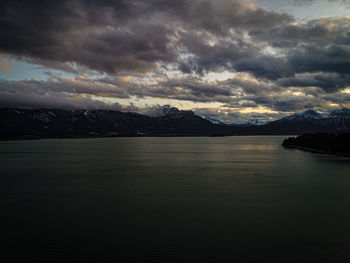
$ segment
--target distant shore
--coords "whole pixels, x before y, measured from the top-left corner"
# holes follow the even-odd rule
[[[21,141],[32,140],[55,139],[77,139],[110,138],[117,138],[150,137],[205,137],[218,137],[253,136],[286,136],[282,134],[245,134],[247,135],[242,134],[228,135],[205,134],[147,134],[149,135],[141,134],[137,134],[135,135],[73,135],[51,136],[29,136],[7,137],[0,137],[0,141]]]
[[[111,138],[142,137],[226,137],[229,135],[201,135],[195,134],[197,135],[191,134],[175,134],[149,135],[145,135],[137,134],[135,135],[75,135],[69,136],[71,135],[55,136],[29,136],[7,137],[0,137],[0,141],[18,141],[33,140],[54,139],[80,139],[107,138]]]

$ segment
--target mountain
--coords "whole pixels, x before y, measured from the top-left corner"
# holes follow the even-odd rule
[[[259,134],[292,134],[313,133],[324,132],[328,133],[333,132],[333,133],[346,132],[350,130],[350,110],[344,108],[344,109],[332,111],[327,115],[322,115],[312,110],[308,110],[302,113],[298,113],[269,123],[265,125],[260,126]]]
[[[229,125],[233,126],[245,127],[258,126],[264,125],[270,122],[263,121],[258,119],[254,119],[252,120],[251,120],[245,123],[237,124],[231,124]]]
[[[318,120],[323,118],[323,116],[317,112],[313,110],[308,110],[302,113],[297,113],[286,117],[280,120],[291,121],[297,121],[314,120]]]
[[[327,115],[323,115],[311,110],[296,114],[271,122],[264,124],[250,123],[246,125],[237,125],[215,124],[195,114],[191,111],[185,111],[165,106],[157,117],[152,117],[136,113],[107,110],[70,110],[48,109],[20,109],[4,108],[0,109],[0,138],[47,137],[69,137],[92,136],[203,136],[248,135],[285,135],[323,132],[330,133],[350,132],[350,109],[344,109],[333,111]]]
[[[151,117],[135,113],[106,110],[69,110],[47,109],[16,109],[4,108],[0,110],[0,137],[4,138],[29,136],[48,137],[85,136],[128,136],[151,135],[227,135],[230,131],[228,128],[216,125],[196,115],[191,111],[181,111],[177,109],[172,109],[168,111],[162,117]]]
[[[175,107],[170,107],[169,105],[165,105],[163,106],[158,108],[152,113],[154,114],[150,114],[150,116],[155,117],[162,117],[168,115],[168,116],[172,115],[176,116],[175,115],[181,114],[179,113],[184,112],[186,111],[181,111]]]
[[[349,130],[350,128],[350,110],[346,108],[342,108],[344,109],[331,111],[329,115],[328,114],[329,123],[335,126],[335,127],[339,127],[340,129]]]
[[[204,118],[214,124],[226,125],[224,124],[226,123],[222,122],[221,121],[209,116],[205,116]]]

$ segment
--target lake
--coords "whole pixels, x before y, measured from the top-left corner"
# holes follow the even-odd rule
[[[1,238],[4,243],[1,248],[0,261],[5,262],[150,262],[338,262],[350,262],[350,158],[283,149],[280,145],[286,136],[244,136],[234,137],[161,137],[35,140],[31,141],[0,141],[0,198]]]

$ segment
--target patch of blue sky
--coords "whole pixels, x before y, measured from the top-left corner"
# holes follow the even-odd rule
[[[302,21],[306,21],[326,16],[327,17],[340,17],[349,16],[350,12],[350,4],[343,1],[335,1],[319,0],[307,1],[303,4],[293,4],[292,1],[286,0],[256,0],[257,5],[277,12],[286,13],[293,15],[297,20]]]
[[[7,72],[0,72],[0,79],[17,81],[22,80],[39,80],[43,81],[48,79],[53,76],[71,78],[76,75],[69,73],[63,71],[51,69],[44,66],[29,63],[22,61],[15,60],[11,60],[11,69]]]

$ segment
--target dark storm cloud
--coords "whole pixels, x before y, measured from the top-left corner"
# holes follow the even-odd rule
[[[172,59],[173,51],[167,45],[169,41],[168,36],[169,32],[163,24],[149,24],[140,20],[144,17],[148,19],[150,14],[141,15],[141,7],[130,1],[37,1],[33,2],[25,1],[7,1],[2,4],[0,15],[0,29],[2,33],[0,40],[0,49],[5,52],[21,56],[27,56],[35,59],[46,60],[58,63],[67,62],[76,63],[98,71],[109,72],[115,72],[123,70],[142,70],[152,65],[157,61],[168,61]]]
[[[208,83],[195,78],[190,77],[185,79],[173,79],[163,82],[159,83],[159,87],[158,91],[165,92],[164,96],[170,98],[182,100],[187,100],[199,102],[216,102],[214,101],[223,102],[228,102],[231,100],[231,96],[237,95],[235,91],[229,86],[225,84],[215,83]]]
[[[289,59],[290,66],[295,73],[304,72],[332,72],[340,74],[350,74],[350,47],[346,46],[329,45],[325,47],[320,47],[315,45],[311,45],[303,49],[298,50],[291,52]]]
[[[235,29],[266,28],[291,21],[292,19],[289,15],[276,13],[260,8],[250,8],[246,6],[242,0],[230,1],[224,0],[222,1],[200,1],[191,8],[190,18],[187,22],[191,23],[196,28],[203,28],[215,34],[227,35],[230,29]]]
[[[268,28],[263,28],[251,27],[247,32],[251,38],[250,41],[245,41],[243,36],[238,33],[232,34],[230,39],[224,38],[217,38],[212,41],[215,44],[210,43],[210,38],[204,34],[196,35],[195,33],[187,32],[182,35],[181,41],[187,52],[193,55],[186,58],[180,61],[180,69],[187,73],[194,72],[201,74],[212,71],[227,70],[249,72],[259,78],[265,78],[273,80],[293,76],[298,73],[306,73],[319,72],[343,74],[350,74],[350,22],[349,18],[340,18],[336,19],[322,18],[303,24],[294,23],[286,24],[282,24]],[[266,53],[266,48],[272,49],[272,53]],[[336,82],[334,86],[339,86]],[[273,53],[276,49],[277,54]]]
[[[196,30],[205,30],[214,34],[228,35],[229,29],[264,28],[292,20],[289,16],[270,12],[260,8],[248,8],[240,1],[219,1],[215,3],[210,1],[175,1],[154,0],[150,1],[69,1],[38,1],[32,2],[26,1],[15,0],[11,1],[3,1],[0,13],[0,29],[2,33],[0,41],[0,51],[7,53],[36,59],[40,62],[50,60],[53,67],[55,61],[58,67],[62,68],[61,63],[68,62],[87,67],[94,70],[111,73],[128,70],[136,71],[149,70],[154,67],[156,62],[166,63],[177,62],[178,58],[178,47],[176,31],[179,25],[187,31]]]
[[[330,44],[323,47],[311,44],[287,50],[285,50],[284,56],[278,57],[263,55],[257,55],[251,58],[240,59],[234,66],[235,70],[249,72],[260,78],[265,78],[273,80],[277,80],[281,78],[291,77],[299,73],[311,73],[320,72],[350,75],[350,47],[343,45],[334,45]],[[334,86],[340,86],[336,82]]]
[[[177,79],[161,81],[150,85],[144,84],[137,84],[124,81],[120,78],[95,80],[81,77],[77,77],[73,79],[61,78],[53,79],[49,81],[26,80],[20,81],[0,81],[0,96],[2,99],[0,102],[7,105],[9,103],[4,103],[5,98],[11,97],[11,103],[17,102],[21,105],[23,100],[19,99],[24,96],[29,101],[37,101],[39,98],[44,100],[46,96],[52,104],[51,99],[57,96],[60,105],[60,93],[65,98],[90,98],[90,103],[94,97],[118,99],[125,99],[133,97],[143,98],[147,97],[172,99],[199,102],[213,102],[218,101],[228,103],[232,101],[230,97],[238,94],[230,86],[223,84],[210,84],[199,79],[195,78]],[[99,101],[97,105],[103,105]],[[78,107],[84,104],[78,103]],[[15,99],[18,95],[18,100]]]
[[[96,96],[109,96],[121,98],[128,98],[129,96],[124,90],[115,86],[112,87],[108,85],[101,85],[98,83],[81,79],[82,80],[77,79],[73,80],[65,79],[58,79],[60,80],[44,81],[31,80],[15,81],[8,81],[0,80],[0,95],[2,98],[8,94],[15,94],[20,96],[25,94],[28,98],[32,96],[34,100],[36,95],[43,96],[53,97],[61,93],[66,95],[69,94],[73,97],[79,97],[79,95]]]
[[[232,103],[223,105],[228,108],[239,109],[243,107],[257,108],[257,107],[261,106],[274,111],[282,113],[285,112],[293,112],[313,108],[322,107],[327,105],[328,99],[327,101],[320,97],[309,98],[304,96],[276,95],[275,96],[269,95],[259,95],[255,96],[245,96],[238,100],[238,99]]]
[[[349,26],[350,18],[338,18],[334,19],[330,18],[321,18],[319,19],[309,21],[305,24],[294,23],[272,28],[265,32],[261,31],[255,31],[255,33],[258,37],[259,33],[265,33],[266,34],[261,36],[268,38],[271,43],[276,46],[287,47],[291,47],[295,46],[299,44],[315,44],[315,41],[322,45],[329,43],[338,44],[350,44]],[[254,31],[252,31],[253,36],[254,35]]]
[[[258,52],[258,48],[251,44],[243,42],[238,36],[232,43],[232,40],[214,39],[215,43],[214,45],[209,44],[205,36],[197,36],[193,33],[182,34],[181,41],[187,53],[194,55],[180,61],[180,65],[184,72],[188,73],[189,72],[194,71],[200,74],[212,71],[219,71],[225,69],[235,70],[236,65],[242,60],[247,59],[254,59],[254,57]]]
[[[256,42],[276,50],[280,54],[264,54],[264,52],[257,52],[254,56],[239,60],[233,67],[237,70],[250,72],[256,76],[262,78],[266,78],[274,80],[287,77],[291,77],[298,73],[313,73],[318,72],[342,74],[350,75],[350,22],[349,18],[340,18],[336,19],[326,18],[312,20],[305,24],[294,23],[275,27],[267,30],[253,30],[248,33]],[[342,86],[334,82],[334,86]]]
[[[62,91],[61,89],[54,88],[49,84],[44,82],[30,81],[0,81],[0,107],[12,107],[57,108],[82,109],[123,109],[119,104],[110,105],[94,99],[88,96],[83,96],[80,94]]]
[[[328,74],[320,74],[308,74],[298,75],[294,77],[282,79],[278,80],[278,84],[287,87],[293,86],[296,87],[320,87],[325,91],[329,93],[346,88],[350,82],[350,75],[344,75],[332,73]]]

